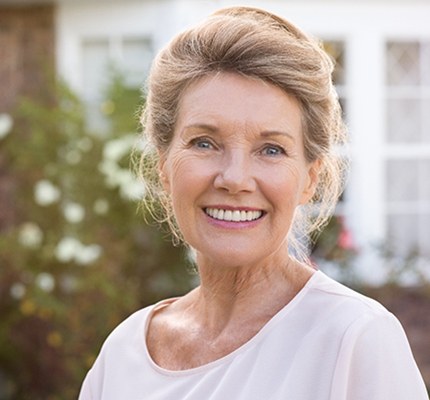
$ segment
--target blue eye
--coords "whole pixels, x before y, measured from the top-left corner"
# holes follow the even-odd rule
[[[270,156],[276,156],[286,154],[285,150],[282,147],[274,145],[268,145],[262,149],[262,154]]]
[[[199,138],[192,140],[192,142],[191,142],[193,146],[198,148],[201,149],[210,149],[214,148],[214,146],[210,140],[203,138]]]

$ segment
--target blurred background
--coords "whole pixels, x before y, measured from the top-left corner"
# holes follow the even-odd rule
[[[183,248],[173,247],[166,232],[159,229],[137,205],[145,189],[130,170],[133,149],[138,148],[139,112],[146,99],[142,90],[153,56],[176,33],[221,7],[240,4],[263,7],[285,17],[319,38],[337,63],[334,77],[352,139],[349,146],[339,151],[351,158],[352,168],[346,189],[331,222],[312,248],[312,258],[323,271],[381,302],[398,316],[405,328],[426,383],[430,385],[430,1],[426,0],[380,0],[355,2],[350,0],[197,1],[193,0],[0,0],[0,400],[76,399],[82,379],[112,327],[134,311],[162,298],[181,295],[199,282]]]

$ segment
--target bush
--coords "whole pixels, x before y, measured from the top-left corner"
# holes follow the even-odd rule
[[[138,124],[135,111],[142,100],[139,90],[127,88],[121,76],[114,72],[103,107],[109,127],[105,132],[88,132],[84,119],[85,107],[65,84],[54,81],[44,102],[24,98],[19,108],[13,115],[14,125],[12,131],[0,139],[0,164],[6,165],[7,178],[11,183],[7,196],[12,204],[6,212],[14,216],[9,224],[0,227],[0,399],[76,399],[83,376],[96,357],[103,340],[117,323],[137,309],[163,298],[179,294],[190,289],[193,277],[188,274],[181,248],[174,248],[155,226],[143,222],[146,216],[137,213],[137,202],[144,188],[130,172],[130,153],[136,143]]]

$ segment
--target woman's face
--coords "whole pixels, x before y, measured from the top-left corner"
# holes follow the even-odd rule
[[[287,235],[297,206],[306,202],[312,197],[316,179],[315,166],[306,162],[303,147],[301,111],[297,101],[273,85],[233,73],[220,73],[197,81],[187,89],[181,100],[174,136],[168,152],[162,157],[160,172],[164,187],[170,194],[176,219],[187,243],[197,250],[198,255],[225,265],[242,266],[257,263],[285,249]]]

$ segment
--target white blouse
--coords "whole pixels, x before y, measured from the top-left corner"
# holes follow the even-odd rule
[[[347,288],[318,271],[311,278],[295,298],[280,311],[249,341],[228,355],[200,367],[178,371],[166,370],[155,364],[147,350],[145,336],[149,320],[155,309],[175,301],[174,299],[164,301],[136,312],[118,326],[107,339],[96,361],[84,381],[78,400],[281,400],[428,400],[425,386],[412,354],[405,334],[398,320],[380,304]]]

